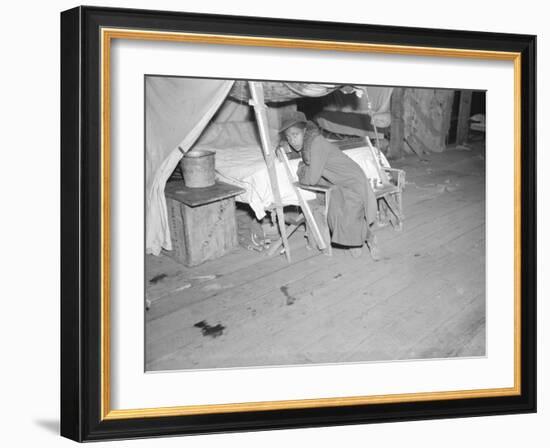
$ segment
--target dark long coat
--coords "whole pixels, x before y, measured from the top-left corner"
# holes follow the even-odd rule
[[[375,195],[367,178],[360,166],[338,148],[319,134],[308,135],[307,128],[302,153],[302,162],[298,170],[298,176],[301,183],[308,185],[333,185],[328,213],[328,223],[331,233],[332,242],[344,246],[362,246],[366,240],[368,226],[373,223],[376,217],[377,208]]]

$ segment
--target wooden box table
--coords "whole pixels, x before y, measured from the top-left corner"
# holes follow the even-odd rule
[[[194,266],[211,259],[219,258],[238,244],[235,211],[235,197],[246,190],[223,182],[216,182],[213,186],[202,188],[187,188],[181,180],[167,183],[165,191],[172,246],[172,251],[165,251],[166,255],[187,266]]]

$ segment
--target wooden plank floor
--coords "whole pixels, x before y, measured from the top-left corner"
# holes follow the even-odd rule
[[[425,162],[410,156],[392,164],[407,171],[407,185],[404,197],[405,224],[402,233],[389,228],[379,229],[378,236],[383,259],[375,263],[365,251],[360,259],[353,259],[346,251],[336,249],[332,258],[305,247],[302,231],[291,237],[293,263],[289,265],[282,256],[267,258],[262,254],[240,248],[221,258],[193,268],[186,268],[163,256],[146,258],[146,296],[153,303],[146,313],[146,370],[157,370],[393,360],[481,356],[485,354],[485,187],[483,148],[477,147],[469,151],[449,150],[444,153],[430,155]]]

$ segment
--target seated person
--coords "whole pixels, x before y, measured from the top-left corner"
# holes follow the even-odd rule
[[[371,226],[375,220],[377,212],[377,205],[375,196],[369,181],[360,166],[323,137],[315,124],[307,120],[302,112],[295,111],[285,118],[280,130],[282,137],[290,146],[293,150],[301,154],[302,160],[298,166],[298,176],[300,183],[307,185],[332,185],[331,201],[329,205],[327,221],[330,229],[332,243],[348,247],[352,256],[359,257],[362,251],[362,246],[366,242],[373,259],[378,260],[379,254],[375,236],[372,232]]]

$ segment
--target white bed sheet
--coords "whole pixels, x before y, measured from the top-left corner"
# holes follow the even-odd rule
[[[219,180],[239,186],[245,189],[244,193],[236,197],[237,201],[249,204],[258,219],[262,219],[266,215],[266,211],[274,202],[268,171],[259,146],[245,146],[236,148],[215,149],[216,153],[216,173]],[[369,178],[378,179],[379,177],[372,153],[368,147],[366,146],[342,151],[358,164]],[[277,160],[276,167],[281,198],[283,205],[299,205],[299,201],[292,185],[288,178],[284,165]],[[296,175],[298,164],[301,159],[293,159],[289,161],[293,175]],[[315,199],[315,193],[302,190],[303,196],[306,200]]]

